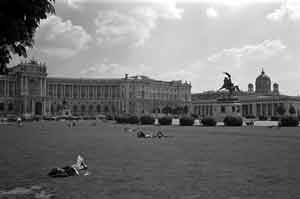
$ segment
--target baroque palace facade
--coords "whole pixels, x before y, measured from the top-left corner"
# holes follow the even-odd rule
[[[73,115],[93,115],[102,113],[117,114],[127,113],[130,114],[141,114],[160,113],[165,106],[173,108],[178,107],[190,107],[191,103],[191,84],[186,82],[178,81],[160,81],[151,79],[145,76],[135,76],[131,77],[126,74],[124,78],[108,79],[92,79],[47,77],[47,69],[45,65],[32,60],[10,68],[7,75],[0,75],[0,115],[12,114],[49,115],[61,115],[65,110],[69,110]]]
[[[286,111],[284,115],[289,115],[291,107],[295,111],[294,115],[300,115],[300,97],[296,96],[290,96],[284,95],[279,92],[279,84],[275,83],[273,84],[273,88],[271,91],[271,78],[262,70],[261,74],[256,78],[255,85],[255,91],[254,89],[254,85],[251,83],[248,84],[248,91],[243,91],[237,92],[235,97],[239,100],[237,107],[232,107],[233,111],[244,117],[254,117],[258,118],[262,116],[269,119],[274,116],[279,116],[277,110],[279,106],[283,106]],[[221,110],[224,105],[223,109],[224,115],[226,110],[224,108],[227,104],[220,104],[220,99],[227,93],[223,91],[209,91],[201,93],[192,94],[192,113],[200,117],[201,118],[210,116],[215,118],[217,115],[216,107],[221,106]]]

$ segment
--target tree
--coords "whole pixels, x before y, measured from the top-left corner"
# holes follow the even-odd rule
[[[168,114],[172,112],[172,108],[168,106],[165,106],[162,110],[162,111],[164,114]]]
[[[277,108],[277,113],[282,116],[283,115],[285,114],[286,110],[283,104],[280,104]]]
[[[289,113],[292,115],[296,113],[296,109],[295,108],[293,105],[290,105],[289,109]]]
[[[0,35],[0,73],[7,73],[7,65],[10,61],[12,57],[12,54],[16,54],[20,56],[27,57],[26,48],[33,47],[34,43],[34,34],[42,19],[46,19],[48,14],[54,14],[55,10],[53,4],[56,0],[0,0],[0,28],[1,26]]]
[[[184,114],[187,114],[189,112],[189,108],[186,104],[183,109]]]
[[[182,114],[183,110],[183,107],[177,106],[179,107],[174,108],[172,112],[174,113],[172,114],[177,114],[178,115]]]

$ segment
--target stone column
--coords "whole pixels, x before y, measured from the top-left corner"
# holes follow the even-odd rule
[[[40,96],[43,96],[43,87],[42,78],[39,78],[40,86]]]
[[[26,95],[28,95],[29,89],[28,81],[28,77],[25,77],[25,87]]]
[[[7,95],[7,91],[6,88],[7,84],[7,80],[5,78],[4,83],[4,97],[8,96]]]
[[[31,100],[31,110],[33,116],[35,113],[35,105],[33,100]]]
[[[71,91],[70,96],[73,100],[74,97],[74,93],[73,95],[74,89],[74,84],[71,85]]]
[[[47,88],[48,90],[47,85],[47,81],[45,77],[44,82],[44,92],[45,92],[44,96],[45,96],[49,95],[47,94],[48,92]]]
[[[57,84],[54,84],[54,95],[57,99],[58,95],[57,91],[58,89],[57,88]]]

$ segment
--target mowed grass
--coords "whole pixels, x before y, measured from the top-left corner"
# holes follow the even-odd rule
[[[15,194],[4,194],[18,187],[28,188],[34,186],[41,186],[43,191],[49,195],[43,198],[82,199],[149,199],[204,199],[208,198],[223,199],[255,199],[275,199],[300,198],[300,128],[236,127],[181,127],[177,126],[161,127],[164,133],[172,137],[160,139],[139,139],[133,134],[123,130],[125,126],[98,122],[96,126],[92,126],[90,122],[85,121],[73,128],[68,128],[65,122],[51,122],[25,123],[23,127],[9,126],[0,125],[0,198],[39,198],[38,195]],[[74,163],[79,153],[86,159],[91,174],[87,176],[82,175],[65,178],[51,178],[47,176],[48,171],[53,167],[69,165]],[[158,127],[144,125],[143,129],[154,132]]]

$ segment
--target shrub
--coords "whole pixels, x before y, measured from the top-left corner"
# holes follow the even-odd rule
[[[277,116],[272,116],[271,119],[271,121],[278,121],[279,119],[279,117]]]
[[[286,126],[288,127],[293,126],[297,126],[299,125],[299,121],[297,117],[291,116],[283,116],[285,117],[281,117],[279,122],[279,126]]]
[[[113,120],[113,116],[111,115],[106,115],[106,119],[109,120]]]
[[[170,117],[162,117],[158,119],[159,124],[162,125],[171,125],[172,123],[172,118]]]
[[[130,116],[129,118],[128,116],[127,122],[130,124],[138,124],[139,122],[139,118],[136,116]]]
[[[146,125],[151,125],[155,123],[155,118],[151,116],[147,115],[143,116],[142,115],[140,119],[141,123],[141,124]]]
[[[180,125],[185,126],[192,126],[194,123],[194,118],[190,117],[181,117],[179,121]]]
[[[196,114],[191,114],[191,117],[195,118],[194,119],[198,118],[198,115]]]
[[[259,120],[264,121],[268,120],[267,119],[267,116],[262,116],[264,115],[260,116],[259,115]]]
[[[257,117],[253,115],[246,115],[248,116],[244,116],[248,119],[255,119]]]
[[[203,125],[204,126],[216,126],[216,122],[217,123],[215,119],[211,117],[205,117],[207,118],[203,118],[201,121],[201,122]]]
[[[129,117],[127,116],[117,116],[115,119],[117,123],[123,124],[128,123],[129,119]]]
[[[226,116],[223,121],[225,126],[242,126],[243,122],[243,121],[242,117],[238,116]]]

